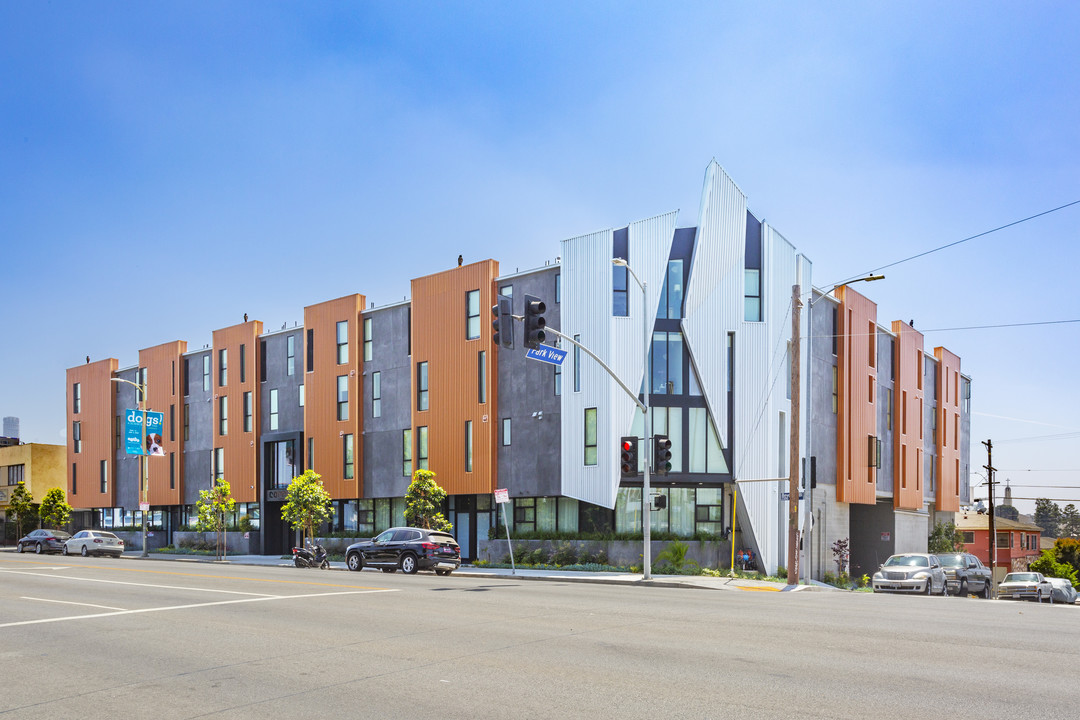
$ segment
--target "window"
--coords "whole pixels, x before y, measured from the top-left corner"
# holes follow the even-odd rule
[[[349,406],[348,408],[349,399],[348,376],[337,376],[337,420],[340,421],[348,420],[349,416]]]
[[[271,389],[269,395],[269,428],[272,432],[278,430],[278,389]]]
[[[574,376],[573,380],[575,392],[580,392],[581,388],[580,376],[581,364],[580,360],[581,356],[579,347],[576,343],[574,346],[573,359],[573,368]],[[574,337],[575,343],[580,342],[581,335],[577,333]]]
[[[372,373],[372,404],[371,409],[373,418],[381,417],[381,372],[377,371]]]
[[[287,375],[292,377],[295,373],[295,335],[291,335],[287,337]]]
[[[313,329],[308,329],[306,335],[306,372],[313,372],[314,366],[314,347],[313,336],[314,332]]]
[[[218,386],[223,387],[227,386],[227,349],[220,349],[218,352],[218,364],[219,366],[218,371],[219,373]]]
[[[473,472],[473,425],[471,420],[465,422],[465,472]]]
[[[408,477],[412,476],[412,434],[411,429],[404,429],[402,436],[402,462],[403,476]]]
[[[241,344],[239,348],[240,374],[240,383],[246,383],[246,344]]]
[[[140,368],[138,372],[138,377],[137,379],[140,384],[136,391],[139,403],[144,401],[144,390],[147,386],[147,368]]]
[[[124,436],[124,432],[122,424],[123,416],[115,416],[114,437],[114,449],[119,450],[121,446],[121,440]]]
[[[185,403],[183,411],[183,440],[188,442],[190,434],[190,404]]]
[[[417,428],[418,434],[418,440],[417,465],[418,469],[428,469],[428,426],[421,426]]]
[[[748,268],[744,272],[744,320],[748,322],[760,322],[762,317],[760,279],[760,270]]]
[[[901,433],[905,435],[907,434],[907,391],[902,391],[901,416]]]
[[[293,440],[267,443],[266,462],[266,476],[269,486],[276,489],[287,488],[296,475],[295,460],[295,445]]]
[[[260,382],[265,382],[267,379],[267,370],[268,364],[267,351],[267,344],[265,340],[259,342],[259,376]]]
[[[171,364],[171,372],[170,376],[171,380],[171,394],[175,396],[176,394],[176,363],[174,359]]]
[[[876,330],[875,323],[871,321],[872,322],[868,322],[868,363],[870,368],[876,368]]]
[[[836,356],[838,352],[839,322],[839,308],[834,306],[832,310],[831,349],[832,355]]]
[[[499,288],[499,294],[503,296],[513,298],[513,285],[506,285]]]
[[[348,321],[340,321],[336,323],[337,364],[346,364],[348,361]]]
[[[891,431],[893,428],[893,412],[894,392],[892,388],[887,388],[885,397],[886,407],[886,428]]]
[[[175,464],[175,453],[170,451],[169,458],[169,484],[170,490],[175,490],[176,485]]]
[[[307,457],[306,459],[307,469],[313,469],[314,451],[314,438],[309,437],[307,445]]]
[[[213,463],[213,478],[216,480],[224,477],[224,448],[214,448]]]
[[[169,438],[170,442],[175,441],[175,405],[170,403],[169,418]]]
[[[71,467],[72,487],[72,495],[77,495],[77,464],[73,462]]]
[[[372,323],[372,318],[365,318],[363,324],[363,331],[364,335],[363,342],[363,355],[364,361],[371,361],[373,356]]]
[[[425,361],[417,364],[417,411],[426,411],[429,407],[428,384],[428,363]]]
[[[561,274],[555,274],[555,302],[557,303],[561,302]]]
[[[305,404],[305,385],[301,383],[298,387],[298,406],[302,408]]]
[[[345,434],[343,437],[343,479],[354,479],[354,459],[353,434]]]
[[[963,531],[963,542],[966,544],[974,544],[974,531]]]
[[[503,418],[502,423],[502,446],[511,446],[511,418]]]
[[[651,353],[652,377],[652,394],[683,394],[683,338],[681,332],[654,332]]]
[[[619,317],[629,317],[628,298],[628,267],[619,265],[613,265],[612,270],[612,286],[613,290],[612,303],[612,315]]]
[[[487,376],[486,367],[486,351],[478,351],[478,367],[477,371],[478,387],[478,401],[481,405],[487,402],[486,393]]]
[[[108,492],[108,460],[101,460],[99,467],[100,493],[104,494]]]
[[[184,358],[182,366],[182,383],[184,396],[188,396],[190,393],[190,389],[189,385],[190,381],[190,358]]]
[[[252,432],[253,428],[253,396],[251,390],[243,393],[243,412],[244,416],[243,427],[243,432]]]
[[[838,367],[833,364],[832,369],[831,405],[832,413],[835,414],[838,412]]]
[[[586,408],[584,412],[584,464],[587,466],[593,466],[597,465],[597,408]]]
[[[204,392],[210,392],[211,357],[209,355],[203,355],[203,388]]]
[[[689,473],[727,474],[728,470],[727,464],[715,425],[709,417],[706,408],[689,408],[688,427],[689,453]],[[677,447],[676,443],[678,439],[674,423],[668,422],[668,435],[673,438],[672,445],[673,455],[672,459],[673,469],[679,468],[681,464],[676,456]],[[654,407],[654,433],[659,432],[655,429],[658,413]]]
[[[724,508],[723,503],[723,491],[719,488],[697,488],[695,502],[695,532],[700,533],[706,533],[717,536],[722,535],[723,529]]]
[[[661,294],[658,318],[665,319],[681,319],[682,315],[684,272],[682,259],[669,260]]]
[[[74,383],[72,391],[72,408],[73,414],[79,414],[81,411],[81,383]]]
[[[9,486],[19,485],[17,484],[24,482],[25,476],[24,472],[25,468],[25,464],[9,465],[8,467],[7,480]]]
[[[225,396],[218,397],[219,431],[219,436],[223,436],[227,435],[228,412],[227,397]]]
[[[480,296],[479,290],[473,290],[466,293],[467,316],[466,331],[466,340],[476,339],[480,337]]]
[[[996,544],[998,548],[1011,548],[1011,533],[1005,532],[997,532],[996,535],[997,540]]]
[[[923,381],[924,367],[923,354],[920,350],[917,354],[916,369],[917,389],[922,390],[923,388]]]
[[[81,422],[75,421],[71,424],[73,425],[72,430],[73,445],[74,453],[81,453]]]
[[[559,365],[553,365],[554,396],[561,396],[562,374],[562,367],[560,363]]]

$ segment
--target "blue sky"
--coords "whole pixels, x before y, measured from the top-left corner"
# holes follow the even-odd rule
[[[756,216],[770,222],[815,263],[815,284],[824,287],[908,256],[1080,199],[1080,96],[1075,3],[582,3],[12,2],[0,4],[0,413],[20,417],[24,441],[64,443],[64,370],[89,356],[135,365],[138,349],[181,338],[194,350],[247,313],[272,329],[301,320],[304,305],[358,291],[379,305],[407,297],[411,278],[452,267],[459,252],[469,261],[496,257],[505,274],[555,259],[561,239],[678,209],[681,226],[695,225],[704,167],[714,157],[743,189]],[[972,466],[986,463],[980,440],[993,438],[1000,481],[1009,478],[1017,496],[1080,499],[1080,491],[1031,486],[1080,485],[1080,385],[1075,378],[1080,323],[930,333],[934,329],[1080,319],[1074,271],[1080,264],[1079,205],[889,269],[886,280],[859,288],[879,304],[879,322],[914,319],[929,348],[942,344],[958,354],[973,381]]]

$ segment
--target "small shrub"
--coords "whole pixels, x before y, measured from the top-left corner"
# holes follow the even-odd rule
[[[527,563],[535,565],[539,565],[547,563],[549,558],[548,552],[543,547],[538,547],[529,553]]]
[[[563,566],[576,564],[579,561],[577,552],[574,546],[568,542],[560,543],[551,557],[551,562],[558,566]]]
[[[782,578],[786,578],[788,573],[786,567],[779,565],[777,569],[776,575]]]

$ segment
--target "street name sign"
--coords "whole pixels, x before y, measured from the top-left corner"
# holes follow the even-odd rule
[[[540,348],[530,349],[526,352],[526,357],[543,362],[561,366],[567,354],[567,351],[553,346],[542,345]]]

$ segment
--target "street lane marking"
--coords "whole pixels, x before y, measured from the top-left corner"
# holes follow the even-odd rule
[[[77,602],[40,598],[35,598],[24,596],[19,599],[41,602],[47,602],[67,604],[77,605],[97,608],[111,610],[121,611],[126,609],[116,607]]]
[[[279,597],[266,593],[257,593],[207,588],[162,585],[80,577],[68,575],[53,575],[37,572],[10,570],[0,570],[0,573],[19,574],[57,579],[122,585],[139,587],[204,592],[209,592],[266,597]]]
[[[282,596],[265,596],[194,604],[127,610],[112,612],[13,622],[0,624],[0,629],[10,627],[79,620],[147,613],[198,608],[234,604],[278,600],[284,600],[319,597],[364,594],[387,592],[398,592],[394,589],[377,589],[340,592],[316,593]]]

